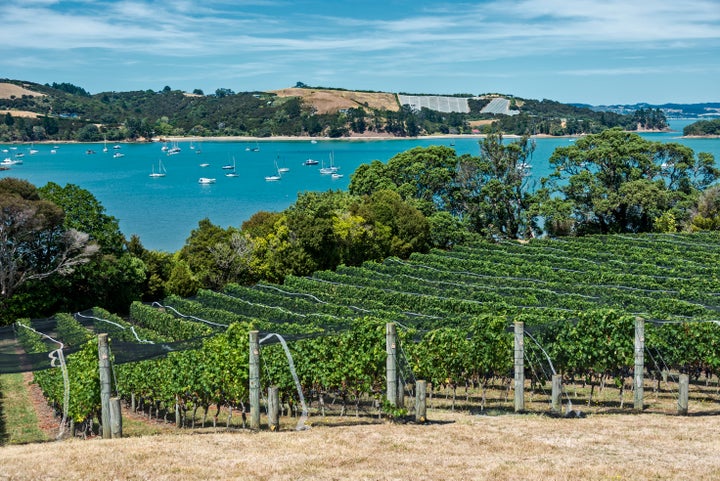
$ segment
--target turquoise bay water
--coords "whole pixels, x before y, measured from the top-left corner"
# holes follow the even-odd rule
[[[283,210],[295,201],[299,192],[338,189],[347,190],[351,173],[361,164],[376,160],[385,162],[398,153],[417,146],[450,145],[451,139],[404,139],[400,140],[318,140],[316,144],[308,141],[262,141],[257,144],[259,151],[246,150],[256,147],[256,143],[240,142],[180,142],[180,154],[168,156],[161,150],[162,144],[120,144],[122,149],[103,152],[103,144],[58,144],[53,154],[53,144],[34,145],[37,153],[29,155],[29,145],[16,146],[17,150],[0,153],[2,159],[18,152],[24,153],[23,163],[1,172],[0,177],[19,177],[41,187],[51,181],[62,185],[72,183],[90,191],[103,204],[108,214],[118,218],[121,230],[128,236],[137,233],[146,248],[170,251],[178,250],[201,219],[208,217],[213,223],[223,226],[238,226],[259,210],[276,211]],[[642,134],[648,140],[683,143],[697,152],[711,152],[720,166],[720,139],[679,139],[682,127],[690,121],[673,121],[670,126],[678,132]],[[550,173],[548,159],[556,147],[569,145],[567,138],[536,138],[536,149],[531,162],[531,179],[538,179]],[[478,155],[478,138],[458,138],[453,140],[456,153]],[[328,166],[331,156],[343,177],[335,179],[318,173],[323,161]],[[290,170],[277,182],[266,182],[264,177],[275,173],[275,161]],[[168,171],[165,177],[153,178],[149,176],[153,168],[157,171],[160,160]],[[232,165],[234,156],[238,177],[226,177],[225,165]],[[200,177],[216,178],[215,184],[202,185],[197,182]],[[309,157],[320,161],[320,165],[306,166],[302,163]],[[124,157],[114,158],[114,152],[122,152]],[[87,149],[94,149],[96,154],[86,154]],[[9,149],[10,145],[1,145],[0,149]]]

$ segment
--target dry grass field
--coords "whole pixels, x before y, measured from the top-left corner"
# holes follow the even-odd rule
[[[45,95],[22,87],[14,84],[8,83],[4,83],[0,82],[0,98],[8,99],[13,96],[18,97],[22,97],[22,95],[39,96],[43,96]]]
[[[9,99],[13,97],[22,97],[22,95],[43,96],[44,94],[32,91],[14,84],[0,82],[0,99]],[[39,117],[39,114],[34,112],[18,110],[6,110],[0,109],[0,115],[4,115],[9,111],[13,117],[23,117],[32,118]]]
[[[654,414],[593,415],[580,419],[553,418],[541,415],[514,415],[482,416],[431,410],[428,414],[432,422],[426,425],[364,424],[336,426],[314,426],[307,431],[253,432],[244,430],[195,434],[169,434],[112,440],[72,440],[0,448],[0,480],[62,479],[85,480],[180,480],[235,479],[312,480],[489,479],[516,480],[711,480],[720,478],[720,416],[696,416],[684,417]]]
[[[271,92],[281,97],[301,97],[305,102],[314,106],[318,113],[333,113],[341,109],[354,108],[366,105],[372,109],[384,109],[392,111],[400,110],[396,95],[391,93],[379,93],[348,91],[340,90],[297,88],[288,88]]]

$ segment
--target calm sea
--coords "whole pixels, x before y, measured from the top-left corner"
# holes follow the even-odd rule
[[[128,236],[138,234],[146,248],[175,252],[182,247],[191,230],[205,217],[222,227],[238,226],[259,210],[280,211],[296,201],[298,192],[348,188],[351,173],[361,164],[376,160],[385,162],[398,153],[417,146],[453,145],[458,154],[479,154],[478,139],[459,138],[454,140],[440,139],[342,141],[318,140],[315,144],[308,141],[214,142],[179,142],[180,153],[169,156],[161,150],[162,144],[120,144],[120,149],[113,149],[114,144],[108,144],[108,153],[103,152],[103,144],[81,144],[35,145],[36,154],[29,155],[29,145],[21,145],[7,153],[0,152],[1,158],[24,152],[23,163],[0,173],[0,177],[12,176],[25,179],[40,187],[51,181],[63,185],[73,183],[93,193],[110,214],[119,220],[121,230]],[[680,139],[681,129],[690,121],[672,121],[670,126],[678,132],[643,134],[648,140],[683,143],[697,152],[711,152],[720,166],[720,139]],[[568,145],[568,138],[536,139],[536,149],[531,162],[531,177],[537,179],[549,173],[548,159],[556,147]],[[343,178],[320,174],[319,167],[329,166],[331,157]],[[279,182],[267,182],[265,176],[276,174],[275,164],[288,170]],[[153,178],[148,175],[158,169],[161,161],[167,172],[165,177]],[[225,177],[229,171],[222,168],[234,164],[238,177]],[[199,177],[216,178],[215,184],[202,185],[198,182]],[[309,157],[321,163],[314,166],[302,165]],[[87,149],[93,149],[96,154],[86,154]],[[10,145],[2,145],[0,149],[9,149]],[[125,155],[113,157],[118,152]]]

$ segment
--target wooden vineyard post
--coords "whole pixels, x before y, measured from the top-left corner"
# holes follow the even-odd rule
[[[644,408],[643,392],[644,378],[643,380],[644,368],[644,319],[640,318],[635,318],[635,325],[634,359],[634,409],[640,411]]]
[[[515,322],[514,325],[514,408],[515,412],[519,412],[524,411],[524,339],[524,322]]]
[[[111,382],[110,362],[109,358],[108,333],[102,333],[98,335],[99,376],[100,384],[102,439],[110,439],[112,435],[111,427],[110,408]]]
[[[260,380],[258,331],[250,331],[249,336],[249,391],[250,413],[250,428],[257,431],[260,427]]]
[[[182,419],[181,418],[181,410],[180,405],[179,398],[176,394],[175,405],[175,423],[177,428],[181,428]]]
[[[268,388],[268,426],[270,430],[274,432],[279,431],[280,427],[279,418],[279,388],[276,386],[272,386]]]
[[[551,409],[553,413],[560,413],[562,409],[562,403],[561,399],[562,395],[562,374],[554,374],[552,377],[552,392]]]
[[[417,380],[415,388],[416,392],[415,405],[415,421],[419,423],[424,423],[427,421],[426,412],[426,380]]]
[[[679,386],[678,409],[678,415],[687,415],[688,411],[689,399],[689,378],[688,374],[679,374]]]
[[[114,439],[118,438],[122,438],[122,421],[121,400],[117,397],[111,398],[109,403],[110,411],[110,415],[111,437]]]
[[[397,391],[398,387],[396,361],[396,325],[393,323],[386,323],[386,351],[387,355],[386,360],[386,386],[387,392],[386,396],[388,401],[393,407],[397,407]]]

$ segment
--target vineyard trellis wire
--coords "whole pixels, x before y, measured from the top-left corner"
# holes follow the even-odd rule
[[[79,329],[109,331],[117,366],[116,389],[120,395],[137,397],[153,411],[172,412],[181,419],[201,406],[206,413],[210,405],[244,412],[247,401],[247,331],[282,334],[295,361],[297,382],[287,372],[287,355],[268,344],[263,350],[264,380],[278,385],[287,399],[308,395],[309,402],[320,401],[330,393],[344,403],[368,396],[375,403],[384,394],[382,334],[386,322],[399,323],[406,379],[426,379],[437,393],[447,386],[454,398],[458,387],[481,388],[484,403],[486,387],[507,386],[512,357],[508,326],[519,320],[546,354],[528,354],[530,378],[549,377],[543,358],[569,383],[581,379],[583,384],[602,390],[606,380],[614,379],[621,392],[633,370],[632,321],[638,316],[648,320],[646,352],[652,353],[649,364],[665,365],[668,371],[715,378],[720,368],[720,331],[717,318],[720,269],[720,237],[713,233],[691,235],[602,237],[478,245],[414,255],[406,260],[395,259],[301,277],[288,277],[284,285],[228,286],[224,292],[200,291],[194,299],[182,299],[172,296],[154,305],[134,304],[127,320],[97,309],[75,315],[75,328],[62,316],[65,335],[78,341],[64,350],[71,371],[75,353],[87,362],[92,351]],[[90,401],[74,412],[78,421],[94,413]],[[0,342],[0,370],[9,369],[10,359]],[[59,321],[46,321],[48,334],[61,330]],[[25,353],[25,370],[33,370],[35,357]],[[672,262],[687,252],[688,262]]]

